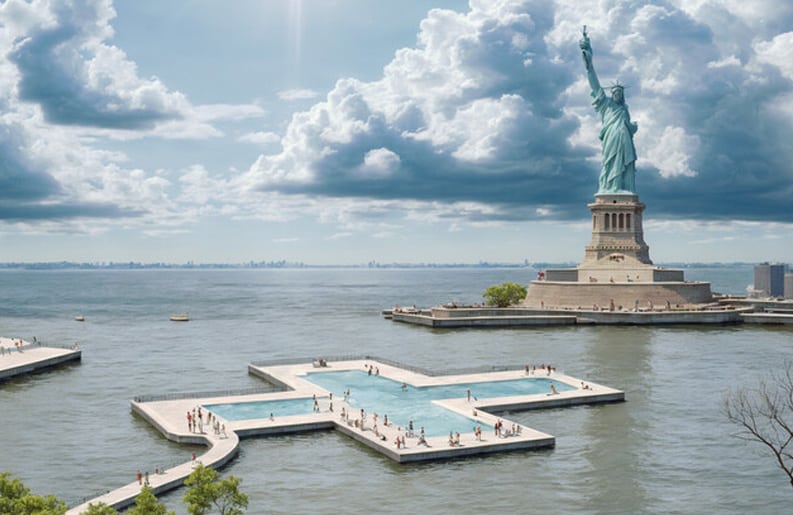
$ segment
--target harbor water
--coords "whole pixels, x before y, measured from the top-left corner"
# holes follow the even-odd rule
[[[721,410],[724,397],[734,388],[755,383],[793,357],[792,329],[756,326],[595,327],[435,330],[383,320],[380,311],[393,305],[426,307],[446,302],[479,303],[486,287],[508,281],[526,284],[537,274],[531,268],[333,269],[269,270],[0,270],[0,334],[68,346],[78,341],[83,353],[82,362],[0,383],[0,410],[3,420],[0,468],[20,478],[37,494],[54,494],[71,505],[134,480],[135,474],[184,462],[202,449],[169,442],[147,423],[130,412],[129,400],[137,395],[237,390],[262,385],[246,373],[249,362],[285,358],[355,355],[377,356],[440,372],[487,365],[551,364],[569,375],[626,391],[627,403],[512,413],[509,419],[556,436],[556,448],[415,465],[400,465],[334,431],[242,440],[240,455],[221,473],[239,476],[250,499],[249,513],[473,513],[488,512],[577,514],[656,513],[790,513],[792,493],[785,476],[762,445],[737,439]],[[752,279],[751,266],[690,268],[686,278],[711,281],[716,292],[742,294]],[[161,496],[170,509],[185,514],[181,489]],[[170,322],[170,313],[190,313],[190,323]]]

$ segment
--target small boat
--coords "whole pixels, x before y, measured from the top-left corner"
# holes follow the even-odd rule
[[[83,322],[85,321],[85,317],[82,315],[78,315],[74,317],[74,320],[79,322]]]
[[[186,322],[190,320],[189,314],[187,313],[174,313],[176,314],[171,314],[169,318],[171,321],[182,322]]]

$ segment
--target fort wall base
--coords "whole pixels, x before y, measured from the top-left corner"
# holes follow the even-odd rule
[[[582,307],[588,309],[596,306],[601,309],[608,309],[613,304],[616,309],[653,308],[661,308],[668,304],[675,307],[711,303],[713,299],[709,283],[697,282],[603,283],[591,283],[552,281],[531,281],[526,299],[522,305],[532,308],[544,308],[548,309],[569,307],[574,308]]]

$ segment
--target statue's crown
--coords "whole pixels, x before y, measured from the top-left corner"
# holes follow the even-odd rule
[[[625,86],[618,81],[620,80],[615,80],[609,87],[612,92],[618,89],[623,91],[627,88]]]

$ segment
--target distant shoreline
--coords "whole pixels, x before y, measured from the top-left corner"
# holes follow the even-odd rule
[[[501,263],[497,262],[463,263],[382,263],[372,262],[361,264],[308,264],[300,262],[275,261],[265,262],[230,263],[161,263],[115,262],[85,263],[63,261],[61,262],[14,262],[0,263],[0,271],[7,270],[225,270],[252,269],[517,269],[522,268],[536,270],[550,268],[577,266],[575,262]],[[658,263],[658,266],[684,268],[727,268],[744,266],[749,267],[756,265],[756,262],[719,262],[713,263],[691,262]]]

